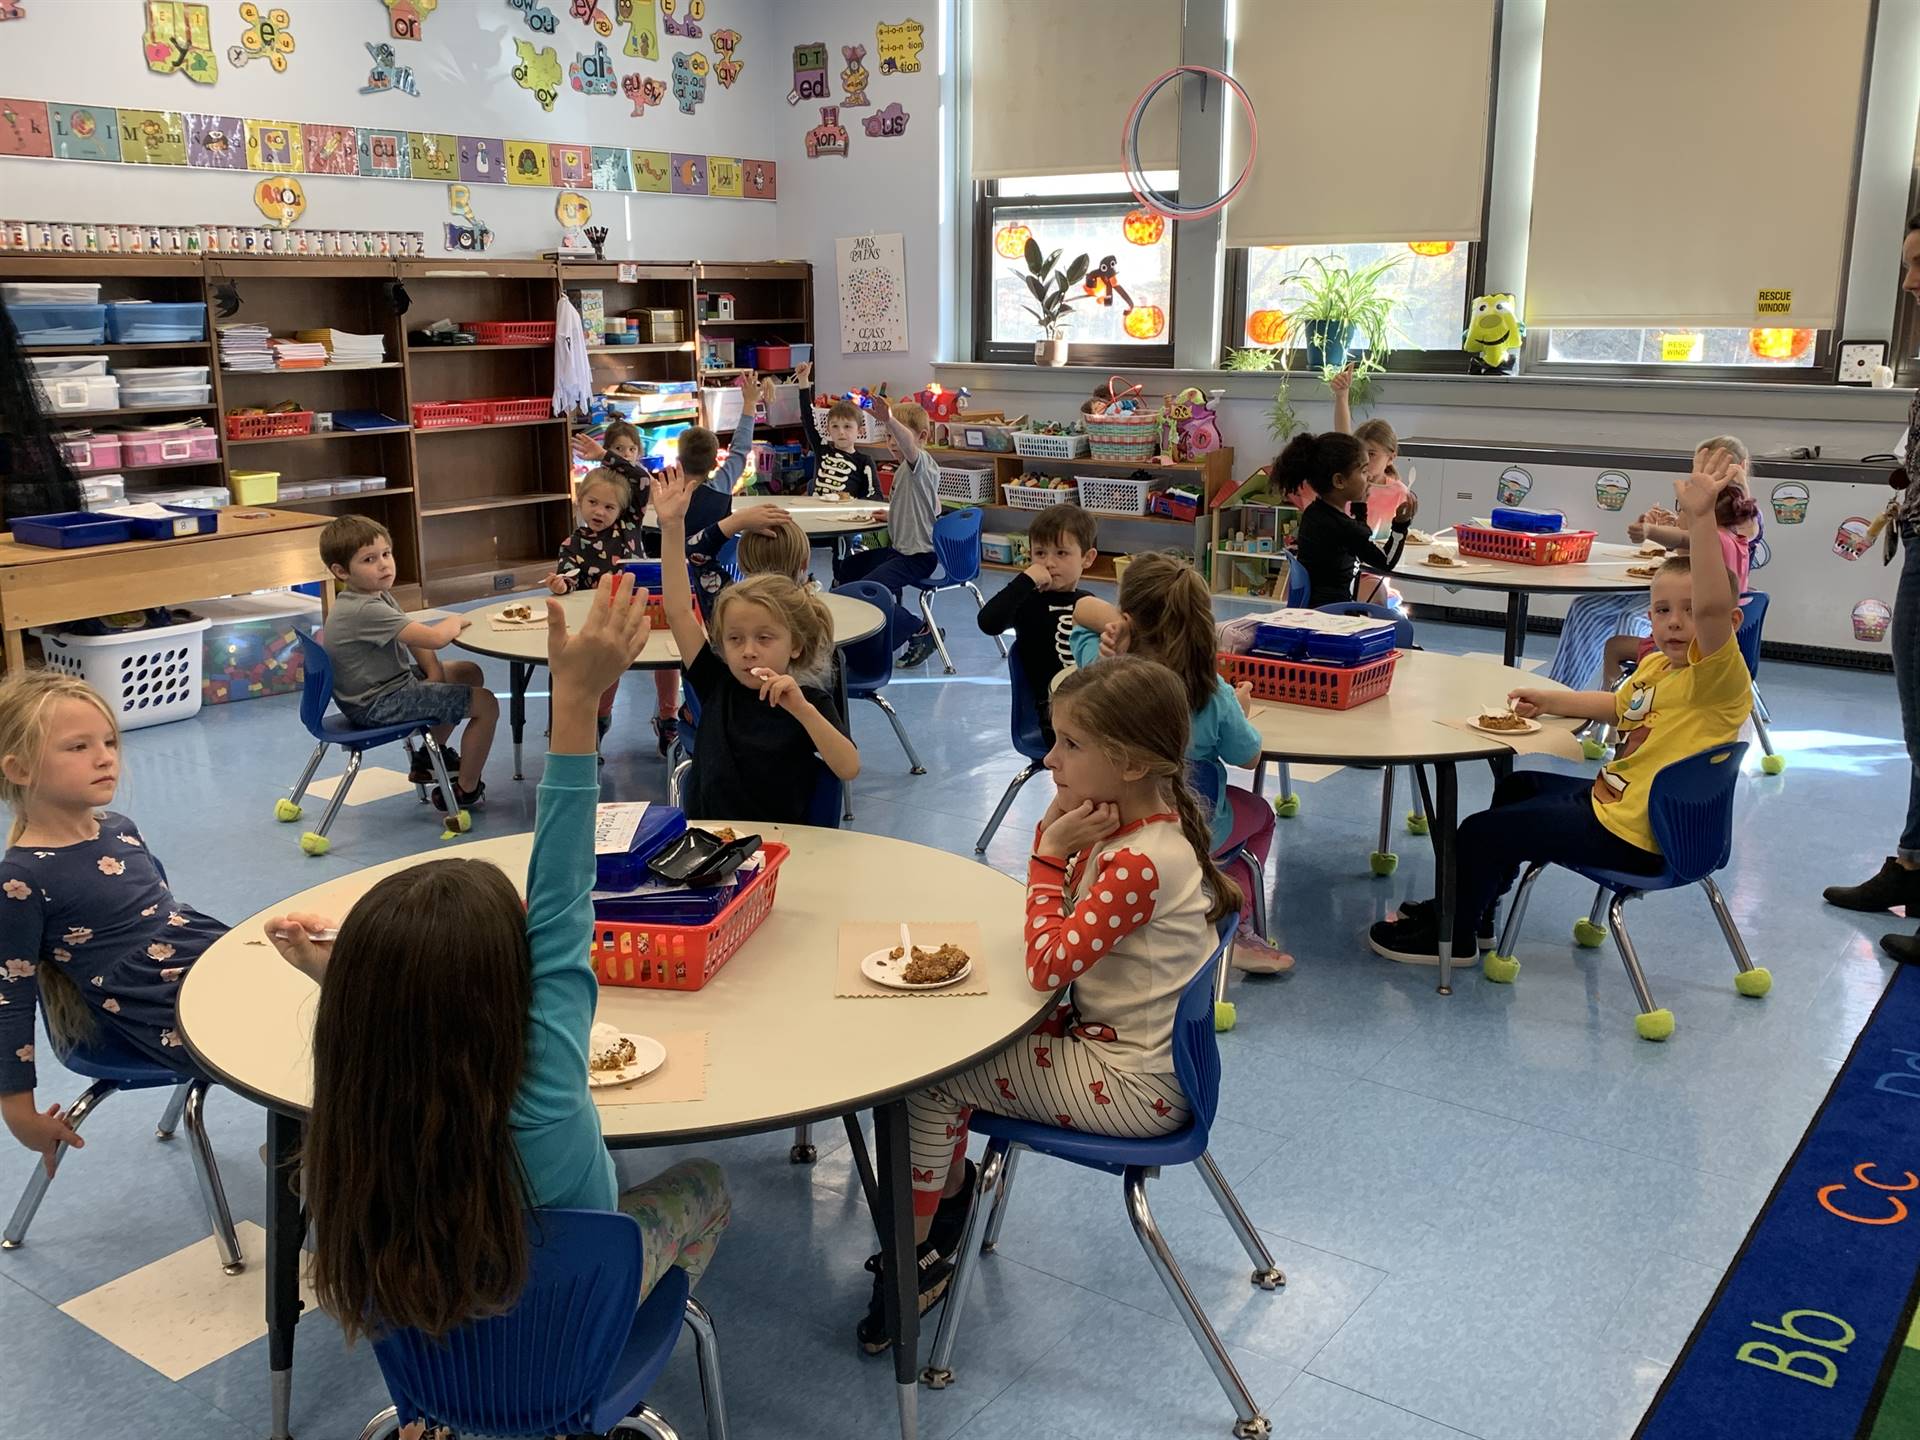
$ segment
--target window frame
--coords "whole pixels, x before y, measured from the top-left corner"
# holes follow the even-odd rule
[[[1519,373],[1550,378],[1630,379],[1732,383],[1834,385],[1837,371],[1837,342],[1834,330],[1816,329],[1814,363],[1808,366],[1747,366],[1559,361],[1546,359],[1551,327],[1530,329],[1522,344]],[[1628,326],[1622,329],[1651,328]]]
[[[1011,342],[993,340],[993,307],[994,265],[1004,263],[993,249],[993,238],[1003,212],[1051,211],[1064,215],[1089,214],[1118,207],[1140,209],[1140,200],[1130,192],[1064,195],[1000,195],[998,180],[983,180],[975,183],[973,242],[973,358],[976,363],[1034,365],[1034,340]],[[1119,369],[1132,368],[1173,369],[1175,362],[1174,336],[1176,321],[1174,287],[1170,285],[1165,304],[1168,319],[1160,341],[1123,346],[1078,341],[1068,328],[1069,364]],[[1177,275],[1179,259],[1179,225],[1169,222],[1170,274]]]

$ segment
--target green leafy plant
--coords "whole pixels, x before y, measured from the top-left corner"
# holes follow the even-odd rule
[[[1067,293],[1082,280],[1090,266],[1089,254],[1081,253],[1063,269],[1058,265],[1063,251],[1057,249],[1044,255],[1036,241],[1029,235],[1024,248],[1025,273],[1020,276],[1036,304],[1022,306],[1040,324],[1044,337],[1050,341],[1060,339],[1062,329],[1071,317],[1071,306],[1081,297]]]
[[[1386,275],[1400,264],[1400,256],[1390,256],[1358,270],[1350,270],[1343,259],[1312,256],[1283,283],[1298,286],[1302,298],[1286,311],[1286,338],[1283,348],[1287,368],[1294,368],[1291,355],[1315,337],[1318,343],[1341,342],[1358,332],[1365,355],[1362,369],[1379,370],[1392,350],[1394,298],[1381,293],[1379,286]]]
[[[1290,395],[1290,379],[1283,379],[1268,412],[1268,423],[1270,432],[1276,442],[1283,445],[1297,432],[1303,428],[1303,423],[1291,404]]]
[[[1223,368],[1229,371],[1250,372],[1268,371],[1274,369],[1281,360],[1282,352],[1279,348],[1266,346],[1250,346],[1237,349],[1228,347],[1223,362]]]

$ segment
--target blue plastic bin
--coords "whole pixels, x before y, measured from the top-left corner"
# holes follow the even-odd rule
[[[1562,512],[1539,512],[1507,507],[1494,507],[1490,517],[1493,528],[1526,534],[1551,534],[1560,532],[1566,524]]]
[[[133,527],[134,538],[144,540],[159,540],[183,538],[215,531],[218,525],[218,511],[189,507],[168,505],[163,507],[170,512],[170,518],[124,517],[107,517],[129,519]]]
[[[127,542],[135,537],[131,518],[78,511],[15,518],[11,522],[11,532],[17,542],[47,548],[79,548]]]
[[[1392,621],[1382,621],[1375,626],[1349,634],[1333,634],[1306,626],[1264,623],[1256,628],[1252,653],[1260,657],[1309,662],[1351,668],[1382,658],[1394,648],[1395,627]]]
[[[625,852],[596,854],[596,872],[595,889],[603,891],[631,891],[648,879],[647,864],[665,845],[686,832],[687,822],[684,811],[677,807],[650,804],[636,829],[632,843]]]
[[[108,304],[106,318],[109,337],[113,343],[180,343],[204,340],[206,333],[207,314],[205,302],[181,303],[167,302],[138,303],[117,302]]]
[[[657,560],[641,559],[626,562],[622,567],[633,579],[636,586],[643,587],[656,595],[662,589],[663,577],[661,563]]]
[[[6,311],[24,346],[96,345],[105,342],[108,307],[103,304],[83,305],[31,304],[6,305]]]

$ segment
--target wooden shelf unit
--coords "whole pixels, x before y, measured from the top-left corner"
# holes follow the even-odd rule
[[[702,369],[708,375],[728,377],[747,372],[739,365],[738,348],[763,338],[781,344],[811,344],[815,335],[812,266],[798,263],[713,263],[696,264],[694,331],[696,361],[704,361],[708,337],[734,343],[734,357],[721,366]],[[730,293],[734,301],[734,315],[728,319],[704,318],[704,295]],[[753,327],[774,327],[766,336],[752,334]]]
[[[566,417],[420,431],[411,426],[412,405],[440,401],[550,396],[554,382],[551,342],[448,346],[408,344],[405,331],[437,321],[551,321],[561,292],[598,288],[609,317],[638,309],[672,309],[680,314],[682,341],[592,347],[588,356],[596,390],[627,380],[701,380],[698,292],[728,289],[744,312],[782,318],[732,324],[767,323],[784,342],[812,341],[812,268],[798,262],[637,262],[623,281],[620,262],[492,260],[484,256],[404,259],[197,256],[76,256],[0,255],[0,280],[96,280],[103,300],[206,301],[210,327],[230,320],[265,325],[277,335],[326,327],[384,336],[387,358],[381,365],[270,372],[230,372],[219,369],[215,332],[196,342],[46,347],[42,353],[102,354],[139,365],[149,355],[211,365],[212,393],[208,405],[60,413],[50,417],[56,430],[206,415],[220,431],[218,459],[154,467],[121,467],[133,498],[179,469],[201,484],[226,480],[231,469],[275,469],[289,485],[344,474],[385,474],[385,490],[287,503],[292,508],[335,515],[363,507],[393,531],[402,604],[444,604],[532,586],[550,571],[560,544],[572,530],[573,463]],[[283,401],[318,411],[371,408],[402,422],[392,430],[327,432],[241,441],[228,440],[218,419],[227,409]],[[231,318],[216,314],[216,294],[230,287],[241,303]],[[395,314],[395,281],[403,285],[409,309]]]

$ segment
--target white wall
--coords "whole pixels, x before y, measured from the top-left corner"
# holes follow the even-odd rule
[[[625,27],[605,41],[618,76],[640,71],[669,84],[665,102],[635,119],[624,96],[590,97],[563,87],[550,114],[511,79],[516,38],[554,49],[564,70],[598,38],[588,26],[569,17],[567,0],[540,0],[559,20],[554,36],[536,36],[502,0],[444,0],[425,21],[420,42],[394,42],[398,60],[416,70],[421,95],[359,95],[371,65],[364,43],[384,38],[388,16],[377,0],[298,0],[288,6],[297,47],[283,75],[256,61],[234,69],[225,55],[244,29],[235,0],[211,0],[212,38],[221,58],[218,81],[210,87],[146,70],[143,55],[144,8],[139,0],[38,0],[23,19],[0,26],[0,96],[277,119],[777,159],[769,126],[777,88],[782,115],[790,65],[775,43],[773,14],[797,7],[772,0],[708,0],[699,41],[660,35],[665,62],[624,57]],[[0,216],[80,221],[264,224],[251,199],[254,177],[243,172],[0,158]],[[613,258],[765,258],[776,250],[776,204],[738,200],[597,192],[593,222],[611,227],[606,253]],[[447,187],[429,182],[305,176],[308,209],[301,225],[325,229],[406,229],[426,232],[429,254],[443,253]],[[521,258],[554,248],[557,238],[553,189],[475,186],[475,209],[497,234],[496,255]],[[692,116],[681,115],[671,93],[671,54],[697,47],[713,61],[710,36],[723,27],[741,32],[742,78],[728,90],[709,73],[705,100]]]

